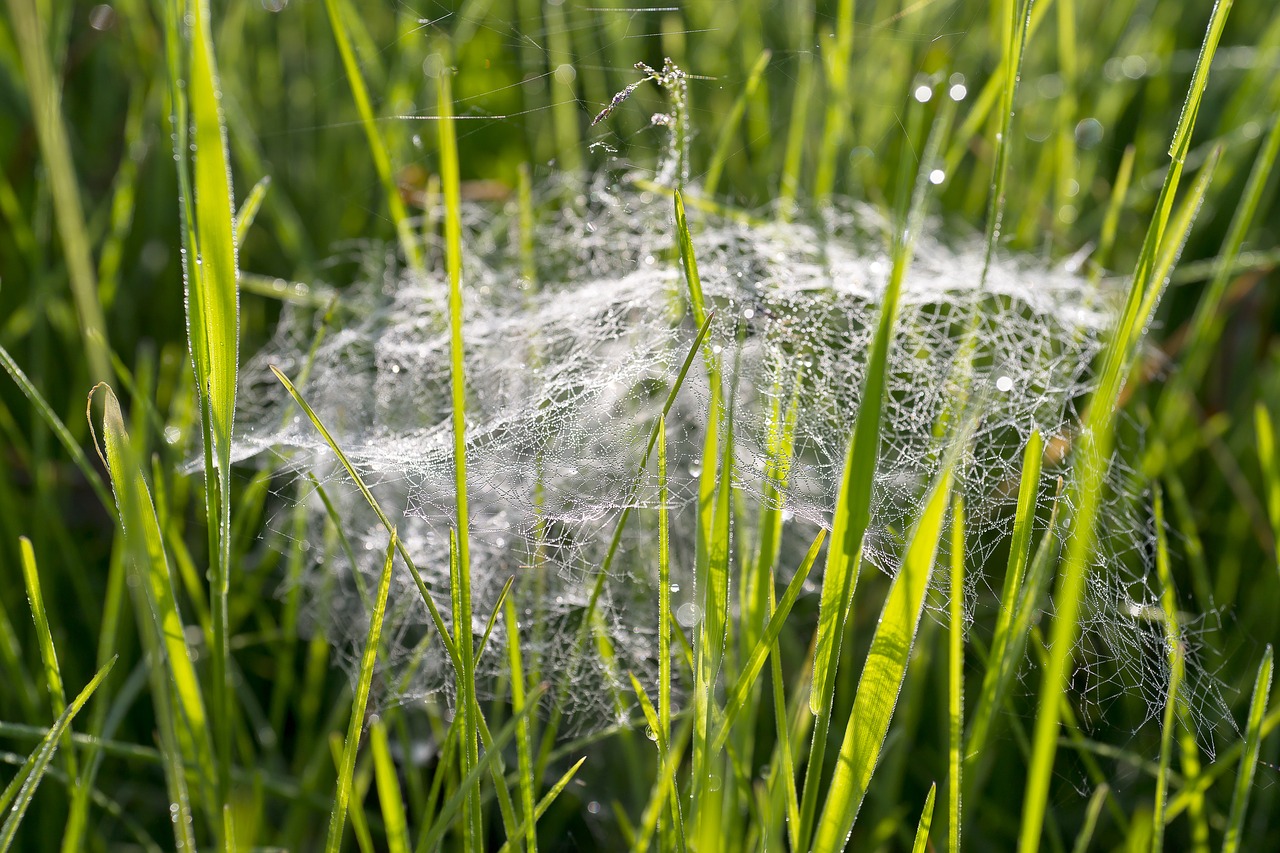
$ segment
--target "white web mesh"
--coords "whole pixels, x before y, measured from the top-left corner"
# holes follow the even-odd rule
[[[555,211],[536,226],[538,287],[519,277],[515,211],[475,206],[466,210],[465,319],[474,632],[479,635],[506,579],[514,574],[524,649],[578,728],[606,726],[629,708],[617,676],[630,670],[647,682],[656,668],[656,464],[635,481],[647,438],[697,330],[685,309],[685,282],[675,259],[670,198],[597,184],[585,198],[548,186],[537,209]],[[1079,276],[1030,261],[995,263],[981,287],[982,249],[921,236],[904,288],[901,315],[889,358],[889,387],[867,552],[869,563],[890,573],[946,441],[937,427],[970,397],[981,415],[956,483],[967,503],[971,592],[1000,586],[1025,442],[1033,428],[1066,447],[1090,383],[1090,367],[1112,320],[1113,293],[1095,291]],[[832,212],[825,227],[695,216],[693,237],[707,302],[719,309],[709,336],[736,384],[734,481],[747,508],[734,530],[741,539],[763,494],[770,409],[775,399],[798,402],[794,463],[782,491],[788,520],[778,578],[784,582],[819,525],[828,525],[889,266],[883,222],[867,209]],[[448,614],[448,533],[455,520],[445,282],[439,274],[416,278],[385,264],[366,281],[344,290],[301,389],[396,521],[443,613]],[[358,561],[353,572],[317,500],[311,503],[314,566],[307,576],[315,617],[341,649],[357,654],[387,538],[308,421],[290,410],[267,365],[302,376],[323,311],[290,305],[273,342],[246,367],[241,456],[276,449],[286,467],[318,476],[337,509]],[[1151,628],[1129,604],[1158,604],[1156,584],[1147,582],[1152,536],[1146,501],[1117,465],[1090,592],[1082,664],[1091,701],[1104,701],[1108,689],[1140,690],[1153,709],[1162,706],[1167,674],[1148,645]],[[697,479],[708,398],[708,378],[698,358],[668,419],[675,607],[692,602]],[[386,702],[451,690],[449,666],[438,644],[415,649],[434,632],[406,571],[397,573],[383,675]],[[598,607],[616,658],[610,670],[594,644],[578,644],[582,617],[622,506],[636,506]],[[506,660],[501,621],[477,667],[487,678],[504,671]],[[1212,681],[1191,667],[1187,683],[1200,713],[1219,700]],[[1068,466],[1047,464],[1039,500],[1046,511]],[[973,330],[972,374],[965,384],[959,369],[966,330]]]

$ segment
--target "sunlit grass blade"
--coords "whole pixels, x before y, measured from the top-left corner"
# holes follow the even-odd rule
[[[826,110],[816,170],[814,196],[821,203],[830,197],[836,186],[838,156],[847,132],[851,109],[850,74],[854,37],[855,0],[840,0],[836,11],[834,46],[821,52],[827,89]]]
[[[19,538],[19,545],[24,583],[26,587],[29,606],[36,629],[37,639],[53,716],[60,717],[66,709],[66,700],[60,668],[46,612],[34,550],[31,541],[25,536]],[[78,773],[75,752],[68,737],[63,745],[67,747],[64,751],[68,778],[75,779]]]
[[[951,526],[948,645],[948,706],[949,726],[948,799],[948,848],[951,853],[960,853],[963,737],[963,698],[965,618],[965,520],[963,499],[957,495],[953,501]]]
[[[583,757],[573,764],[539,801],[533,813],[532,823],[541,818],[576,775],[578,771],[587,759]],[[512,843],[509,839],[499,850],[498,853],[506,853],[512,849]],[[526,831],[523,823],[516,837],[522,837]],[[525,818],[526,823],[531,818]]]
[[[175,749],[182,748],[182,758],[197,770],[211,824],[220,827],[221,815],[215,796],[218,768],[209,738],[209,718],[177,604],[174,585],[155,508],[144,475],[126,431],[118,401],[109,386],[100,386],[104,396],[102,439],[106,465],[111,477],[128,557],[134,570],[130,587],[140,591],[146,609],[138,613],[143,625],[151,624],[150,634],[163,663],[154,682],[153,698],[160,707],[160,716],[165,717],[171,701],[177,705],[174,717],[182,722],[174,727]],[[189,822],[189,817],[178,820],[182,824]]]
[[[523,714],[526,702],[526,677],[523,663],[518,621],[514,601],[507,599],[505,606],[506,625],[508,641],[508,658],[510,669],[512,711],[520,720],[517,726],[517,765],[525,850],[534,853],[537,849],[537,840],[534,791],[535,781],[530,728],[527,718]]]
[[[909,661],[950,502],[955,461],[947,463],[923,505],[900,568],[891,585],[858,684],[832,782],[815,831],[813,850],[837,853],[846,845],[880,755]]]
[[[913,841],[912,853],[924,853],[928,848],[936,794],[936,783],[931,785],[924,804]]]
[[[881,413],[887,397],[887,373],[888,355],[896,327],[903,285],[914,253],[914,242],[923,227],[930,172],[949,125],[943,118],[933,125],[921,157],[920,168],[906,210],[894,233],[889,279],[883,294],[876,329],[867,358],[866,376],[838,487],[820,598],[809,703],[810,712],[815,718],[801,804],[801,820],[798,835],[801,848],[808,846],[823,769],[840,649],[845,640],[847,621],[858,578],[864,536],[871,519],[871,504],[880,447]]]
[[[1263,736],[1262,730],[1271,688],[1273,669],[1273,648],[1268,644],[1257,673],[1246,728],[1243,753],[1241,757],[1236,785],[1234,790],[1222,849],[1223,853],[1235,853],[1246,840],[1244,832],[1244,817],[1252,789]]]
[[[388,209],[407,262],[412,270],[421,271],[425,268],[421,247],[415,234],[393,173],[389,151],[377,122],[367,87],[354,51],[348,29],[348,21],[356,12],[343,0],[325,0],[325,6],[347,79],[353,95],[377,173],[387,199]]]
[[[168,46],[187,58],[191,140],[183,139],[186,126],[175,127],[175,146],[184,149],[191,142],[191,183],[196,203],[186,209],[195,218],[185,236],[195,241],[187,246],[188,334],[197,389],[200,397],[210,571],[212,706],[211,718],[217,762],[218,801],[225,804],[229,798],[233,712],[228,625],[228,601],[230,578],[230,483],[231,446],[238,381],[239,306],[238,277],[230,165],[221,106],[221,88],[215,61],[209,5],[201,0],[184,12],[173,12],[190,27],[181,43]],[[179,159],[179,172],[185,172],[185,160]],[[222,808],[214,824],[220,828]]]
[[[1157,487],[1154,502],[1154,520],[1156,532],[1156,557],[1157,575],[1161,585],[1161,607],[1164,623],[1168,673],[1165,707],[1162,722],[1161,745],[1151,825],[1152,829],[1151,852],[1158,853],[1163,850],[1166,801],[1169,778],[1169,767],[1174,747],[1174,731],[1178,724],[1177,714],[1184,671],[1184,653],[1178,613],[1176,592],[1174,588],[1168,547],[1162,495]]]
[[[965,757],[966,763],[972,764],[983,751],[990,726],[1011,680],[1022,659],[1025,648],[1025,633],[1018,635],[1013,630],[1029,558],[1038,495],[1043,454],[1043,439],[1038,431],[1033,431],[1024,450],[1020,483],[1009,554],[996,622],[980,694],[966,740],[969,747]]]
[[[484,774],[491,772],[491,764],[515,735],[518,721],[536,709],[544,691],[540,686],[529,694],[527,706],[521,715],[513,715],[493,737],[491,746],[481,755],[477,764],[473,767],[454,785],[451,793],[429,823],[425,825],[414,850],[418,853],[439,850],[445,834],[463,809],[471,788],[478,785]]]
[[[758,57],[723,123],[703,181],[703,193],[708,196],[714,196],[725,164],[730,159],[730,150],[748,104],[754,95],[771,58],[771,51],[765,49]]]
[[[270,176],[264,176],[253,187],[236,214],[233,224],[233,230],[235,245],[240,246],[243,242],[257,215],[265,198],[271,182]]]
[[[1280,455],[1277,455],[1274,425],[1271,415],[1265,404],[1259,401],[1255,406],[1255,429],[1258,457],[1263,477],[1266,509],[1273,533],[1280,540]],[[1276,556],[1276,566],[1280,571],[1280,549]]]
[[[723,748],[738,714],[745,710],[751,692],[768,656],[775,647],[792,609],[801,592],[825,540],[826,530],[820,530],[770,617],[762,635],[746,660],[741,663],[736,682],[728,694],[723,717],[720,722],[720,729],[712,744],[710,752],[717,755]]]
[[[344,823],[347,815],[355,764],[365,720],[365,713],[369,696],[393,570],[398,535],[393,531],[389,542],[379,583],[376,601],[370,619],[370,625],[363,652],[345,741],[343,745],[341,766],[339,770],[333,807],[330,814],[325,849],[327,853],[336,853],[341,847]]]
[[[472,639],[471,568],[467,476],[466,420],[466,385],[464,360],[460,178],[457,142],[452,112],[453,102],[450,73],[441,73],[437,79],[438,123],[444,215],[445,266],[449,285],[448,308],[450,335],[451,422],[452,426],[458,572],[450,588],[459,665],[458,679],[463,773],[468,773],[478,762],[478,708],[475,695],[475,672]],[[464,825],[464,847],[480,850],[484,846],[479,780],[472,785],[468,798],[468,813]]]
[[[1079,627],[1078,619],[1086,578],[1093,557],[1097,523],[1113,446],[1114,408],[1135,347],[1155,305],[1154,294],[1163,288],[1166,278],[1153,276],[1167,247],[1183,243],[1186,232],[1166,234],[1193,127],[1203,95],[1208,73],[1232,0],[1222,0],[1213,10],[1190,89],[1170,147],[1171,162],[1137,263],[1124,308],[1108,342],[1097,384],[1076,449],[1075,515],[1056,594],[1049,660],[1043,673],[1020,829],[1020,849],[1025,853],[1034,853],[1039,847],[1057,743],[1061,705]]]
[[[0,797],[0,813],[7,813],[7,817],[0,829],[0,853],[9,850],[36,790],[48,769],[51,760],[60,743],[68,733],[71,722],[87,702],[113,667],[115,657],[99,671],[57,719],[23,768]]]
[[[389,853],[409,853],[409,838],[402,794],[396,774],[395,764],[390,751],[385,721],[375,717],[370,726],[370,748],[373,758],[379,800],[383,817],[386,842]]]
[[[18,50],[37,139],[44,164],[58,230],[84,343],[84,351],[92,381],[104,381],[110,378],[109,346],[88,230],[70,142],[62,113],[60,72],[55,70],[49,48],[48,21],[49,11],[33,0],[8,0],[10,19]]]
[[[669,799],[670,807],[668,815],[675,833],[677,849],[683,851],[685,847],[684,834],[681,816],[677,776],[678,768],[673,762],[670,741],[660,732],[661,724],[658,713],[655,709],[644,688],[634,673],[628,673],[634,693],[638,700],[649,729],[654,732],[660,759],[660,774],[654,785],[656,790],[655,797],[659,803],[664,792]],[[642,832],[632,847],[642,849],[641,841],[648,838],[647,830]]]

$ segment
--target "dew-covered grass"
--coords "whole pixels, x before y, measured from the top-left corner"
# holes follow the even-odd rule
[[[1111,850],[1268,850],[1280,845],[1272,652],[1280,593],[1275,160],[1280,152],[1280,13],[1265,3],[1061,0],[628,4],[475,0],[449,4],[121,1],[95,5],[7,0],[0,31],[0,305],[0,850]]]

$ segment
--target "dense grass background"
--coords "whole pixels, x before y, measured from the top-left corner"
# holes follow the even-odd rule
[[[1089,249],[1086,269],[1133,271],[1157,208],[1172,139],[1212,8],[1209,2],[1038,0],[1013,109],[1000,101],[1018,13],[1009,2],[688,2],[647,11],[612,2],[318,3],[213,3],[210,12],[236,208],[269,176],[260,212],[238,247],[239,270],[253,276],[347,284],[366,242],[396,240],[397,203],[412,217],[450,168],[435,120],[442,109],[439,69],[450,66],[463,195],[512,199],[524,163],[536,181],[566,171],[656,167],[667,133],[647,124],[667,103],[650,84],[596,127],[590,120],[637,76],[637,60],[659,69],[667,55],[689,74],[690,198],[715,174],[715,202],[764,214],[810,218],[833,193],[899,210],[929,129],[925,112],[909,105],[918,85],[963,86],[934,208],[958,235],[987,229],[996,158],[1007,155],[1000,247],[1058,261]],[[271,595],[301,556],[263,527],[273,507],[268,478],[251,469],[230,469],[231,513],[221,536],[201,478],[182,467],[201,430],[188,349],[169,62],[198,67],[197,41],[173,40],[181,8],[136,0],[99,5],[9,0],[0,22],[0,347],[70,433],[66,444],[15,381],[0,381],[0,757],[17,769],[61,711],[46,652],[52,643],[66,697],[74,697],[114,653],[120,659],[71,729],[101,736],[58,751],[13,841],[16,850],[58,847],[70,815],[85,814],[84,847],[173,846],[164,755],[206,754],[209,763],[190,774],[198,843],[226,840],[210,802],[227,802],[242,845],[318,849],[337,788],[330,739],[347,729],[352,685],[329,665],[325,643],[297,637],[294,602]],[[1268,146],[1280,116],[1280,14],[1267,2],[1237,2],[1226,23],[1190,146],[1183,189],[1218,144],[1222,155],[1123,403],[1135,423],[1148,423],[1144,455],[1128,461],[1164,493],[1178,608],[1209,615],[1209,659],[1242,731],[1265,645],[1278,640],[1280,476],[1266,413],[1280,413],[1280,361],[1275,344],[1280,223]],[[205,586],[212,544],[223,546],[230,577],[225,614],[232,696],[219,695],[217,645],[186,629],[213,732],[207,747],[169,742],[149,660],[148,598],[122,569],[142,546],[122,535],[83,413],[89,388],[104,378],[117,390],[131,438],[110,461],[125,526],[144,495],[121,498],[120,470],[145,471],[187,626],[217,625],[219,595]],[[1085,736],[1059,751],[1051,782],[1045,847],[1069,850],[1090,813],[1098,817],[1093,849],[1148,846],[1162,729],[1136,694],[1101,709],[1084,706]],[[942,846],[947,755],[947,658],[940,643],[918,643],[906,695],[857,827],[857,849],[908,849],[930,784],[940,783],[933,841]],[[537,799],[582,755],[589,759],[538,824],[544,849],[616,849],[630,840],[657,775],[657,757],[643,738],[612,737],[573,747],[534,780]],[[992,768],[982,795],[964,802],[966,847],[999,850],[1014,847],[1040,676],[1033,664],[986,747]],[[1205,826],[1215,847],[1230,824],[1239,734],[1223,726],[1201,814],[1185,761],[1174,754],[1166,847],[1189,850]],[[1243,850],[1280,847],[1275,799],[1280,738],[1267,738],[1243,825]],[[240,355],[252,353],[272,331],[280,300],[246,277],[240,301]],[[441,709],[405,709],[383,716],[397,751],[444,742]],[[418,772],[401,772],[413,840],[432,824],[434,759]],[[395,818],[371,792],[346,841],[394,850]],[[818,613],[815,596],[802,598],[781,637],[788,672],[798,671]],[[873,578],[862,587],[853,647],[865,648],[887,581]],[[195,230],[229,228],[196,165]],[[1227,269],[1215,262],[1233,247],[1233,223],[1255,185],[1262,193],[1241,232],[1244,254]],[[346,40],[376,120],[362,123],[340,45]],[[769,690],[760,691],[759,763],[774,744]],[[852,702],[858,667],[844,665],[835,688],[838,721]],[[375,763],[363,749],[354,768],[356,792],[368,791]],[[504,831],[492,801],[485,806],[488,845],[497,848]],[[995,601],[979,602],[977,642],[988,643]],[[985,666],[973,647],[965,663],[974,696]],[[48,631],[26,600],[37,574]],[[183,70],[197,122],[201,106],[197,75]],[[1090,812],[1090,796],[1103,779],[1111,794]],[[940,640],[946,629],[926,618],[921,632]],[[726,844],[763,843],[735,828]],[[23,535],[37,570],[24,576]],[[468,789],[446,771],[445,794]],[[423,262],[444,268],[439,243]]]

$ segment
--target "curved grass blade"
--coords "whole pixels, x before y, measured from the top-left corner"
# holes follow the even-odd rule
[[[266,175],[256,183],[242,204],[234,219],[233,226],[234,241],[237,246],[241,245],[254,221],[264,199],[271,182],[270,176]]]
[[[37,787],[48,769],[51,760],[59,744],[68,733],[71,722],[87,702],[113,667],[116,660],[114,656],[94,677],[57,719],[23,768],[8,788],[0,798],[0,813],[8,812],[8,816],[0,829],[0,853],[8,852]]]
[[[901,567],[891,584],[857,689],[828,795],[815,831],[813,850],[822,853],[837,853],[845,847],[880,756],[908,664],[951,497],[955,461],[948,463],[924,504]]]
[[[725,164],[730,156],[730,149],[749,102],[754,95],[771,58],[772,52],[765,48],[758,57],[723,123],[703,181],[703,194],[709,197],[714,197]]]
[[[1223,853],[1236,853],[1242,843],[1245,812],[1252,788],[1262,740],[1262,727],[1271,688],[1273,668],[1273,648],[1268,644],[1258,670],[1250,707],[1243,754],[1241,760],[1222,849]]]
[[[346,738],[344,742],[333,807],[331,811],[325,849],[327,853],[337,853],[341,846],[344,825],[348,808],[356,759],[365,717],[389,591],[398,536],[393,531],[389,542],[361,662]]]
[[[573,764],[539,801],[534,811],[533,820],[535,822],[542,817],[575,776],[577,772],[587,759],[583,757]],[[508,853],[512,848],[512,844],[509,840],[499,849],[498,853]],[[525,830],[523,823],[516,837],[524,836]]]

